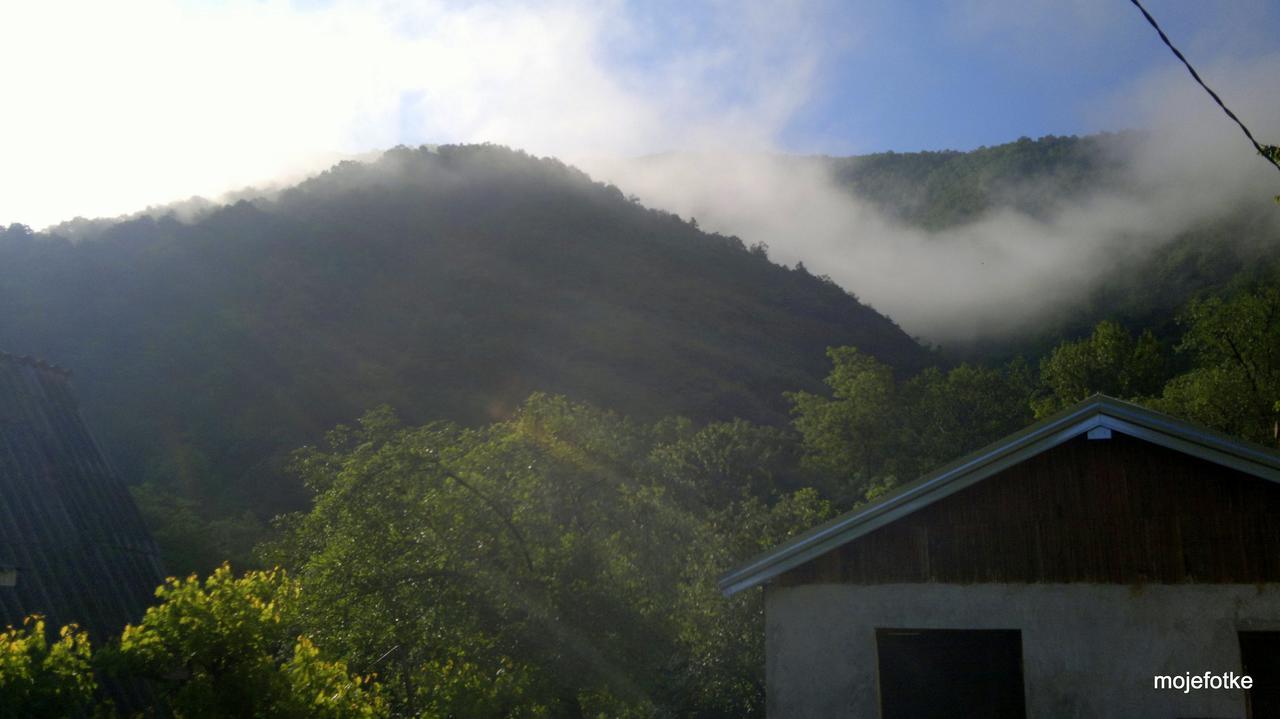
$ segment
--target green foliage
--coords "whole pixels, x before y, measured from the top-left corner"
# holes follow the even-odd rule
[[[719,424],[697,431],[679,420],[648,428],[560,397],[533,395],[511,419],[474,430],[443,423],[403,428],[386,409],[365,415],[359,426],[332,431],[329,448],[299,452],[296,469],[317,492],[312,511],[283,521],[283,539],[264,550],[268,559],[291,565],[303,586],[302,617],[318,642],[341,653],[359,670],[377,669],[398,712],[447,715],[564,716],[687,714],[734,717],[762,711],[759,597],[724,602],[714,580],[733,560],[830,512],[813,491],[790,493],[772,486],[772,480],[787,473],[777,432],[740,422]],[[756,471],[755,480],[778,497],[769,503],[743,493],[732,474],[740,469]]]
[[[1194,363],[1191,370],[1172,379],[1154,404],[1164,410],[1234,435],[1269,444],[1275,442],[1280,392],[1280,288],[1272,283],[1241,290],[1226,298],[1212,297],[1191,303],[1181,319],[1187,329],[1178,349],[1190,355]]]
[[[814,478],[799,470],[799,447],[792,433],[776,427],[757,425],[739,419],[729,422],[713,422],[695,431],[687,427],[671,427],[674,435],[656,446],[648,459],[661,482],[681,505],[710,511],[751,497],[769,499],[807,486]],[[664,434],[660,424],[656,434]]]
[[[670,678],[674,691],[684,695],[682,706],[697,708],[683,713],[704,716],[742,717],[763,715],[765,694],[764,596],[762,591],[742,592],[726,599],[715,587],[712,580],[737,564],[833,517],[835,508],[813,488],[782,494],[773,504],[754,497],[737,500],[708,515],[699,525],[695,550],[689,553],[687,575],[697,580],[684,583],[669,610],[676,616],[680,642],[685,651],[679,674]]]
[[[378,687],[370,678],[349,674],[344,663],[325,661],[309,638],[297,635],[293,614],[299,599],[299,584],[279,570],[250,572],[237,579],[225,564],[203,581],[194,576],[169,580],[157,590],[158,604],[148,609],[140,624],[125,627],[118,649],[117,670],[152,680],[175,717],[196,718],[249,717],[323,717],[333,719],[369,718],[387,715]]]
[[[6,716],[57,719],[74,715],[90,707],[97,684],[93,674],[90,643],[87,635],[73,625],[62,627],[55,642],[48,642],[44,619],[38,615],[25,618],[22,628],[8,627],[0,635],[0,712]]]
[[[831,397],[802,392],[790,393],[795,426],[802,437],[805,465],[833,482],[827,492],[842,504],[849,504],[908,480],[1025,425],[1029,420],[1028,400],[1033,386],[1030,370],[1018,359],[999,369],[964,364],[946,371],[930,368],[904,382],[896,381],[890,368],[852,347],[829,349],[833,367],[827,379]]]
[[[253,546],[265,538],[269,528],[248,509],[237,516],[206,518],[198,509],[197,502],[179,494],[175,490],[153,483],[130,486],[130,492],[162,552],[167,571],[180,576],[212,571],[225,562],[240,566],[254,566]]]
[[[902,439],[897,433],[902,420],[897,385],[891,368],[851,347],[828,349],[833,368],[826,381],[831,391],[831,397],[803,392],[790,393],[796,429],[803,435],[807,464],[823,474],[864,482],[875,476],[894,473],[896,444]]]
[[[1040,363],[1040,380],[1047,393],[1033,403],[1037,417],[1046,416],[1097,393],[1101,393],[1121,398],[1142,398],[1157,395],[1168,376],[1166,357],[1158,341],[1149,330],[1135,339],[1130,332],[1116,322],[1104,321],[1097,325],[1090,337],[1074,342],[1064,342]]]
[[[1024,361],[1018,358],[1001,367],[990,367],[962,364],[945,371],[937,368],[929,368],[907,381],[902,390],[904,404],[902,410],[906,414],[907,444],[899,449],[902,454],[916,457],[911,473],[901,475],[904,480],[957,458],[968,452],[1025,426],[1030,420],[1028,401],[1034,386],[1033,374]]]
[[[1280,146],[1272,145],[1264,145],[1261,150],[1261,154],[1280,170]],[[1280,204],[1280,194],[1274,197],[1276,204]]]
[[[1044,216],[1085,192],[1121,186],[1123,150],[1137,144],[1135,133],[1103,134],[1080,138],[1048,136],[1035,140],[1028,138],[968,152],[948,151],[908,153],[887,152],[849,158],[830,158],[828,162],[836,178],[858,196],[874,203],[880,210],[917,226],[938,229],[970,222],[995,209],[1012,208],[1036,216]]]

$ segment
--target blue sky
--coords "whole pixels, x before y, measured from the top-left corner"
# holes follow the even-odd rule
[[[925,3],[888,3],[865,47],[850,53],[823,80],[823,89],[798,115],[785,134],[788,144],[856,151],[879,149],[909,150],[947,148],[964,149],[1006,142],[1021,135],[1076,134],[1126,127],[1132,119],[1113,115],[1105,109],[1110,102],[1149,74],[1171,68],[1176,61],[1133,6],[1122,0],[1080,5],[1063,2],[1061,10],[1032,2],[1005,9],[1005,15],[965,17],[962,7],[940,12],[924,9]],[[1280,5],[1255,3],[1252,12],[1242,12],[1246,3],[1150,1],[1150,8],[1177,44],[1208,67],[1232,55],[1247,57],[1280,50],[1280,33],[1263,30],[1280,27]]]
[[[573,161],[671,151],[740,149],[834,154],[968,148],[1037,136],[1140,127],[1160,119],[1162,105],[1151,93],[1192,92],[1190,81],[1127,0],[846,0],[792,0],[774,3],[595,0],[305,0],[132,0],[115,4],[83,0],[0,3],[0,25],[8,29],[0,63],[24,71],[0,75],[0,91],[12,108],[0,126],[0,221],[43,225],[78,215],[113,215],[190,196],[294,179],[348,155],[373,152],[398,144],[492,141]],[[1234,107],[1263,114],[1252,93],[1274,95],[1280,44],[1280,4],[1256,0],[1149,0],[1149,7]],[[1264,130],[1275,126],[1270,116],[1251,120]]]
[[[890,150],[967,149],[1011,141],[1022,135],[1075,134],[1130,128],[1142,121],[1113,110],[1114,101],[1149,76],[1181,68],[1137,10],[1126,0],[1045,2],[907,2],[851,2],[822,7],[814,12],[827,29],[825,55],[812,93],[780,133],[780,143],[787,149],[812,152],[849,153]],[[1174,40],[1204,71],[1227,62],[1245,62],[1280,51],[1280,3],[1237,1],[1148,0],[1147,6]],[[1279,77],[1275,85],[1258,92],[1280,90]]]

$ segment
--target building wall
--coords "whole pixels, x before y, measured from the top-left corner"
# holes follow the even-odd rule
[[[972,583],[1179,583],[1246,584],[1280,582],[1280,484],[1117,433],[1110,440],[1090,440],[1082,435],[858,538],[779,577],[779,583],[844,582],[874,584],[905,582]]]
[[[1221,690],[1154,690],[1154,675],[1241,671],[1238,630],[1280,630],[1280,584],[1251,585],[977,584],[962,585],[909,583],[874,585],[841,584],[773,585],[766,588],[768,715],[772,718],[878,717],[876,628],[960,629],[1019,629],[1022,633],[1024,683],[1028,717],[1123,719],[1158,717],[1244,718],[1244,692]]]

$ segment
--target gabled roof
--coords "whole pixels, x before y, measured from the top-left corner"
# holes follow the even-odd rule
[[[1043,452],[1088,432],[1106,430],[1118,432],[1280,484],[1280,453],[1218,433],[1127,402],[1101,395],[1097,395],[938,469],[876,501],[857,508],[752,559],[722,576],[718,585],[726,597],[765,582],[815,558]]]
[[[16,586],[0,586],[0,626],[21,624],[24,615],[41,612],[53,627],[74,622],[89,631],[95,643],[117,635],[126,623],[139,621],[164,576],[158,551],[125,484],[105,458],[82,420],[69,381],[69,372],[33,358],[0,353],[0,569],[17,570]]]

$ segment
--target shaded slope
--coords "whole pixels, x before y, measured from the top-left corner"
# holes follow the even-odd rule
[[[377,404],[390,403],[414,421],[444,418],[475,422],[503,415],[534,390],[561,392],[645,419],[670,414],[782,421],[782,391],[817,387],[826,370],[825,347],[850,343],[905,371],[923,366],[928,355],[892,323],[829,282],[770,263],[734,238],[705,234],[674,216],[646,209],[564,165],[493,147],[448,147],[436,151],[396,149],[374,164],[344,163],[269,202],[243,203],[214,212],[193,225],[145,218],[116,225],[94,242],[75,244],[12,230],[0,239],[0,302],[10,309],[0,319],[0,342],[18,343],[64,362],[86,378],[86,406],[137,476],[176,481],[192,494],[219,484],[235,505],[251,494],[273,509],[292,501],[270,488],[282,453]]]

